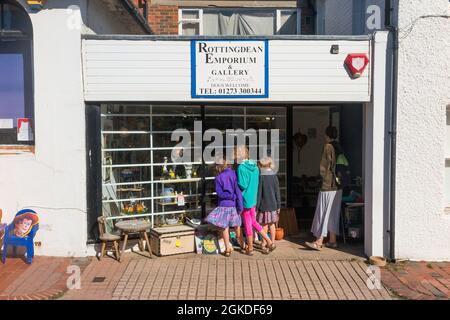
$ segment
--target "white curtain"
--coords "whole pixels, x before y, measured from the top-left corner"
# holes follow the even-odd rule
[[[275,11],[271,12],[267,12],[235,11],[211,11],[209,12],[205,10],[203,14],[203,29],[205,35],[271,35],[275,34],[275,24],[276,20],[275,15]]]

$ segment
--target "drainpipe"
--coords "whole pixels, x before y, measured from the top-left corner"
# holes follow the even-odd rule
[[[392,40],[393,48],[391,76],[391,118],[390,131],[389,133],[391,138],[390,145],[390,179],[389,218],[389,257],[391,261],[395,262],[395,206],[396,184],[396,151],[397,117],[397,104],[398,82],[398,49],[399,45],[398,40],[398,28],[392,21],[392,9],[393,11],[391,0],[386,0],[385,7],[385,28],[392,33]]]
[[[144,4],[143,13],[145,20],[148,24],[149,8],[148,0],[144,0]]]

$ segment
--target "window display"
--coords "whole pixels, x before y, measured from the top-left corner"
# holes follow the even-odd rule
[[[193,130],[194,121],[201,118],[200,107],[124,105],[102,105],[102,121],[103,215],[108,216],[146,217],[155,227],[181,223],[185,215],[192,219],[201,217],[200,188],[202,178],[195,176],[202,161],[187,163],[171,163],[171,152],[177,142],[171,140],[171,132],[179,127]],[[183,202],[178,194],[182,195]]]
[[[199,148],[190,144],[179,152],[190,152],[194,156],[191,161],[173,162],[171,154],[178,141],[171,141],[172,131],[182,128],[194,135],[194,121],[203,121],[203,130],[210,128],[220,129],[225,135],[225,129],[280,129],[280,162],[279,175],[283,204],[286,204],[286,183],[285,144],[286,112],[284,108],[265,107],[222,106],[209,106],[131,105],[103,104],[101,108],[102,130],[102,199],[103,215],[109,217],[146,218],[153,227],[160,227],[181,224],[186,221],[197,221],[202,218],[203,209],[207,214],[215,206],[214,179],[215,175],[213,163],[202,163],[202,158],[196,159],[194,149]],[[115,219],[108,219],[108,228],[112,230]],[[270,145],[270,132],[268,136]],[[202,107],[204,114],[202,118]]]

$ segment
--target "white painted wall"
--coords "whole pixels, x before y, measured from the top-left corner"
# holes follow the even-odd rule
[[[35,101],[35,154],[7,155],[0,156],[0,202],[3,209],[5,221],[11,221],[14,213],[23,208],[31,208],[36,210],[40,217],[40,229],[35,239],[43,244],[36,248],[36,255],[73,256],[83,256],[85,252],[87,231],[86,226],[85,135],[84,108],[82,89],[81,54],[80,55],[81,37],[79,29],[69,29],[66,24],[68,15],[61,1],[48,1],[49,6],[57,2],[59,7],[30,14],[34,33],[34,79]],[[71,13],[80,16],[80,11]]]
[[[191,99],[190,40],[154,40],[150,37],[145,40],[83,40],[83,50],[85,93],[85,100],[92,101],[207,101],[207,99]],[[269,98],[261,99],[253,99],[253,101],[306,102],[326,101],[333,102],[370,101],[370,87],[371,69],[370,64],[359,79],[351,79],[344,67],[344,61],[348,53],[366,53],[370,56],[370,40],[313,40],[269,40]],[[332,44],[339,44],[339,54],[329,54]]]
[[[36,209],[40,217],[40,228],[35,239],[43,244],[36,248],[36,255],[69,256],[83,256],[87,254],[86,242],[87,238],[86,197],[85,111],[84,104],[81,60],[81,33],[83,29],[76,27],[76,21],[80,21],[84,14],[85,1],[63,0],[47,0],[44,10],[29,13],[33,25],[35,121],[35,154],[0,155],[0,206],[3,210],[3,222],[10,222],[17,211],[24,208]],[[114,21],[105,21],[109,17],[100,15],[96,23],[102,24],[104,33],[108,33],[118,29]],[[25,1],[20,1],[24,8],[29,8]],[[71,4],[73,10],[66,10]]]
[[[373,61],[374,65],[373,76],[373,92],[372,103],[364,105],[365,152],[364,157],[364,188],[365,204],[364,208],[365,212],[364,230],[365,238],[364,249],[366,256],[386,256],[387,252],[386,244],[388,235],[386,231],[386,222],[388,219],[388,210],[386,210],[386,204],[389,197],[388,190],[388,185],[386,177],[386,170],[388,170],[388,164],[385,158],[385,153],[388,140],[386,121],[386,55],[388,36],[388,32],[377,32],[374,36],[374,50]]]
[[[450,15],[449,0],[418,1],[410,0],[401,0],[399,6],[399,26],[400,30],[398,108],[397,147],[396,231],[395,236],[396,245],[395,252],[396,257],[417,260],[450,260],[450,215],[445,213],[444,171],[446,119],[446,106],[450,101],[450,19],[432,17],[428,18],[419,18],[423,15]]]

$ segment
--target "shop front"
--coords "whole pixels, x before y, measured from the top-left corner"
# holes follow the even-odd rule
[[[365,209],[359,232],[365,235],[365,253],[384,255],[384,196],[376,191],[384,187],[384,145],[374,138],[384,134],[384,98],[373,94],[376,89],[384,96],[386,34],[381,33],[372,37],[306,37],[302,36],[263,38],[199,38],[136,36],[85,36],[83,43],[84,92],[86,100],[88,172],[88,239],[95,240],[96,220],[100,213],[106,217],[108,228],[113,229],[115,222],[128,218],[145,218],[155,228],[200,220],[215,207],[214,162],[204,156],[213,140],[207,134],[211,128],[220,131],[223,141],[234,141],[221,147],[224,153],[235,145],[235,136],[242,132],[248,146],[259,150],[273,150],[274,136],[277,140],[276,159],[283,207],[295,208],[298,223],[303,228],[311,222],[318,191],[318,169],[326,126],[333,125],[338,129],[339,139],[351,164],[350,190],[357,194]],[[173,160],[173,153],[180,141],[172,137],[181,128],[193,139],[183,153],[189,152],[191,157],[178,162]],[[249,138],[249,131],[258,133],[255,141]]]

